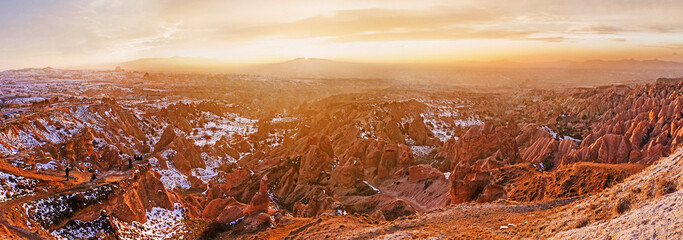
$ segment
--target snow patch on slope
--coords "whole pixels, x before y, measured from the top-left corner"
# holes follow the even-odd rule
[[[183,235],[188,231],[183,221],[186,210],[176,203],[173,210],[168,210],[164,208],[156,207],[152,208],[152,210],[146,213],[147,222],[141,223],[135,222],[129,223],[114,219],[112,221],[118,230],[118,238],[123,239],[183,239]]]
[[[205,163],[205,168],[196,168],[192,169],[192,176],[194,176],[206,183],[213,180],[219,173],[218,168],[222,162],[220,160],[210,156],[210,155],[204,152],[201,155]]]
[[[223,137],[230,139],[236,135],[243,136],[247,136],[257,132],[257,128],[255,125],[258,120],[254,120],[242,117],[236,113],[227,113],[222,116],[218,116],[212,113],[207,112],[203,112],[201,116],[209,121],[202,126],[201,128],[196,128],[188,138],[194,141],[197,146],[213,145]]]
[[[418,100],[428,106],[425,112],[419,115],[424,119],[424,123],[440,141],[445,142],[449,139],[454,136],[454,127],[460,127],[464,128],[484,124],[476,115],[465,117],[463,110],[471,107],[471,103],[466,102],[460,99],[456,99],[452,100]]]
[[[158,159],[153,157],[148,160],[153,170],[157,172],[161,175],[160,180],[164,186],[164,188],[168,190],[172,190],[176,188],[189,189],[191,186],[191,184],[185,175],[180,172],[175,167],[171,161],[167,161],[167,169],[161,169]],[[161,153],[166,159],[168,155],[168,150],[176,152],[171,149],[168,149]]]
[[[37,180],[2,172],[0,172],[0,202],[4,202],[9,200],[20,196],[33,194],[33,189],[37,184]]]

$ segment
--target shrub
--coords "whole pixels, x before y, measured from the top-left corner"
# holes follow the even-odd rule
[[[615,208],[615,212],[618,214],[622,214],[629,210],[630,206],[630,200],[626,198],[620,198],[617,203],[616,207]]]

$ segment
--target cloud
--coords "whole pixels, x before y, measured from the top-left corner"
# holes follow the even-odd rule
[[[530,13],[532,14],[528,14],[517,16],[515,19],[521,23],[529,23],[548,22],[553,22],[563,20],[564,18],[558,15],[547,13]]]
[[[523,39],[526,40],[532,40],[550,42],[563,42],[568,40],[570,40],[566,38],[561,36],[556,36],[558,37],[528,37]]]
[[[572,26],[566,31],[570,33],[587,34],[615,34],[623,32],[627,31],[626,30],[622,28],[613,26],[603,25],[594,25],[589,24],[585,25],[578,25]]]
[[[671,43],[671,44],[653,45],[641,45],[645,47],[660,48],[677,50],[683,50],[683,44],[679,43]]]
[[[156,47],[173,39],[175,34],[180,30],[180,26],[182,25],[182,20],[170,26],[162,26],[159,32],[148,36],[131,39],[124,42],[123,46],[120,47],[124,50],[129,50],[140,51],[150,49]]]
[[[519,35],[518,31],[512,31],[476,30],[467,26],[483,24],[491,24],[505,17],[503,12],[489,9],[442,7],[432,7],[432,8],[412,10],[398,9],[384,9],[380,8],[345,10],[336,11],[331,14],[311,17],[292,22],[280,23],[244,29],[236,32],[231,31],[227,34],[232,37],[245,39],[262,38],[299,38],[332,37],[334,41],[340,42],[349,41],[417,40],[476,38],[481,38],[488,34],[495,38],[502,35]]]
[[[408,40],[413,41],[438,40],[480,39],[522,39],[531,34],[532,32],[508,30],[478,30],[462,27],[458,28],[450,28],[438,30],[420,30],[402,31],[390,32],[368,33],[363,33],[347,35],[331,38],[328,42],[370,42],[393,41],[404,41]]]

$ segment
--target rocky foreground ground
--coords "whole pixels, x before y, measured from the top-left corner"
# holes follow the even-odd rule
[[[136,239],[201,238],[380,239],[415,238],[459,239],[558,238],[674,238],[680,235],[680,220],[681,152],[677,150],[683,143],[683,84],[676,81],[554,90],[523,88],[461,88],[450,86],[399,85],[382,80],[337,79],[264,79],[245,76],[178,74],[149,74],[122,71],[104,72],[45,69],[30,69],[1,72],[2,109],[3,117],[0,129],[0,235],[15,238],[85,238]],[[71,169],[72,179],[67,182],[63,177],[65,167]]]

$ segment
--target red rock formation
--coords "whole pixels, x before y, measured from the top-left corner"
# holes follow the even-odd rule
[[[631,151],[631,145],[625,137],[621,135],[609,134],[599,138],[591,145],[569,153],[562,161],[566,164],[574,162],[588,162],[611,163],[625,163],[629,162],[629,158]]]
[[[301,157],[301,164],[299,168],[299,181],[311,183],[318,183],[331,172],[331,164],[333,160],[334,154],[331,146],[331,142],[325,137],[321,137],[321,138],[309,140],[309,146]]]
[[[248,207],[245,211],[245,215],[250,215],[257,212],[267,212],[269,205],[270,201],[270,197],[268,191],[267,183],[268,179],[266,175],[261,178],[259,190],[252,198],[250,203]]]
[[[501,180],[497,179],[473,181],[472,176],[481,173],[485,174],[518,162],[526,162],[534,164],[536,170],[555,171],[578,162],[593,162],[614,164],[629,163],[651,163],[664,156],[683,143],[681,135],[681,121],[683,107],[681,95],[681,85],[649,85],[632,88],[622,86],[601,88],[590,90],[577,90],[566,99],[558,98],[553,100],[540,102],[536,109],[537,121],[554,124],[549,126],[552,131],[577,137],[580,133],[570,131],[585,131],[580,146],[570,140],[553,139],[547,131],[533,124],[527,124],[520,133],[508,126],[508,131],[489,131],[494,128],[491,124],[471,128],[459,140],[451,139],[439,149],[437,156],[444,159],[444,165],[452,170],[451,179],[455,202],[481,199],[485,188]],[[514,137],[516,147],[506,148],[501,142]],[[509,158],[515,148],[519,153],[519,161],[504,160]],[[500,188],[488,187],[492,191]]]
[[[227,174],[226,179],[226,181],[223,186],[220,187],[224,189],[224,191],[227,191],[234,187],[238,187],[243,185],[249,178],[250,174],[250,171],[246,169],[241,168],[239,169],[234,169],[231,173]]]
[[[108,211],[113,216],[124,221],[129,222],[135,221],[142,222],[146,222],[146,211],[151,211],[153,207],[159,207],[171,210],[176,196],[165,190],[163,184],[159,179],[160,176],[154,171],[145,171],[134,184],[124,191],[124,193],[115,198],[108,207]]]
[[[474,126],[467,131],[459,140],[449,140],[442,148],[437,156],[444,159],[445,165],[448,169],[452,169],[460,162],[471,164],[480,159],[486,158],[499,152],[500,160],[508,164],[513,164],[519,161],[518,148],[513,136],[517,134],[514,126],[496,127],[489,123],[479,126]]]
[[[505,199],[506,197],[506,193],[504,187],[498,184],[490,184],[485,186],[482,193],[478,196],[477,201],[478,202],[482,203],[487,202],[492,202],[499,199]]]
[[[215,199],[210,202],[205,206],[203,211],[202,214],[202,218],[214,219],[215,218],[221,213],[222,209],[226,207],[229,203],[236,201],[234,198],[229,198],[227,199]]]
[[[362,160],[357,157],[352,156],[348,158],[342,158],[339,166],[332,170],[331,175],[331,183],[335,186],[347,187],[351,187],[358,181],[363,178],[363,171]]]
[[[387,145],[384,149],[379,162],[377,166],[377,176],[375,177],[375,181],[379,181],[387,178],[391,176],[399,169],[404,169],[414,164],[412,152],[408,146],[402,145]]]
[[[173,126],[167,126],[164,130],[160,139],[154,146],[155,152],[160,152],[167,149],[172,149],[177,153],[170,157],[173,159],[165,159],[173,162],[175,167],[182,173],[186,175],[191,175],[191,169],[196,168],[205,168],[205,163],[201,156],[201,150],[195,145],[184,137],[182,136],[176,136],[175,131]]]
[[[408,128],[408,136],[415,141],[414,145],[436,145],[439,140],[435,138],[432,132],[424,123],[424,119],[420,116],[416,117],[410,124]]]
[[[295,206],[295,213],[299,215],[296,216],[311,217],[318,216],[326,211],[331,209],[332,204],[334,200],[326,194],[325,190],[321,188],[316,188],[312,193],[307,204],[299,204]]]
[[[534,163],[536,164],[543,163],[545,170],[549,170],[558,161],[555,161],[553,153],[557,151],[559,143],[555,139],[548,137],[544,137],[533,142],[530,146],[526,148],[521,151],[521,158],[526,162]]]
[[[476,200],[480,197],[480,193],[483,192],[484,188],[491,183],[491,179],[489,173],[485,172],[476,172],[472,173],[468,173],[464,178],[460,179],[453,178],[451,181],[452,185],[450,192],[451,198],[451,204],[463,203]]]

